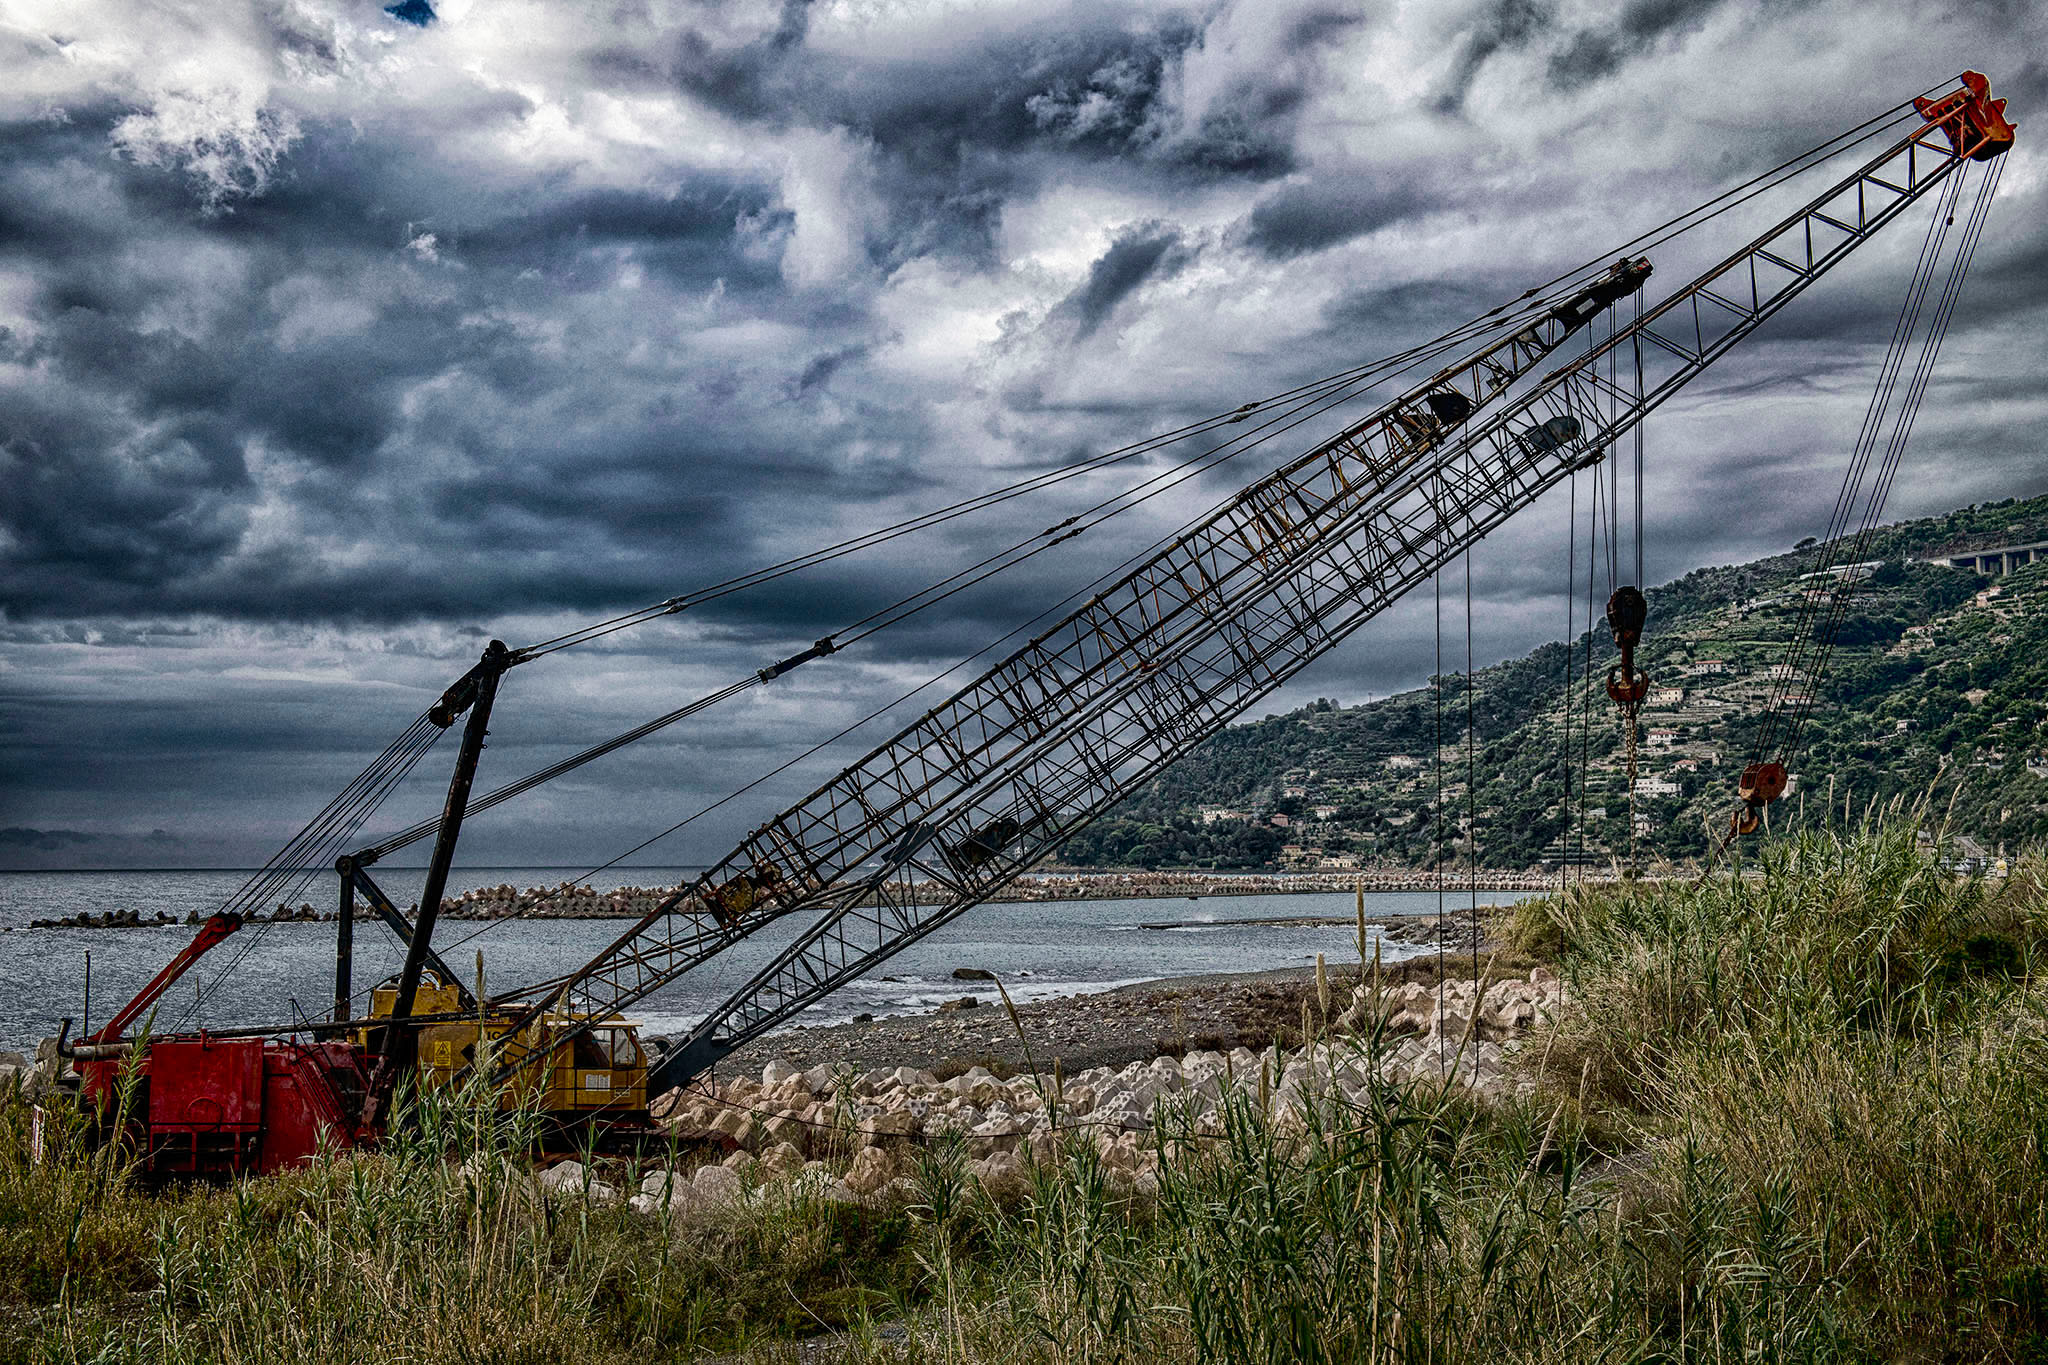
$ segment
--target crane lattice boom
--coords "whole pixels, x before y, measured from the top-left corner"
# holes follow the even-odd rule
[[[521,992],[530,1024],[550,999],[572,998],[595,1019],[623,1010],[772,920],[800,911],[818,912],[809,929],[706,1018],[663,1066],[662,1082],[677,1083],[979,903],[1569,474],[1601,459],[1612,442],[1961,165],[2009,146],[2010,133],[1977,86],[1925,108],[1927,122],[1655,307],[1537,381],[1522,383],[1592,318],[1641,287],[1649,262],[1625,260],[1579,291],[1231,498],[1130,573],[745,840],[693,886],[668,898],[582,969]],[[526,1028],[501,1056],[505,1073],[569,1039]],[[1634,380],[1626,386],[1600,374],[1603,362]]]

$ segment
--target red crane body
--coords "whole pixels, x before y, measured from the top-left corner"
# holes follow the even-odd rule
[[[301,1043],[274,1038],[176,1034],[129,1043],[122,1038],[200,958],[242,926],[239,915],[211,916],[194,939],[151,982],[73,1053],[83,1099],[141,1155],[146,1172],[162,1176],[229,1175],[245,1172],[265,1173],[303,1163],[322,1150],[354,1146],[366,1074],[360,1047],[348,1042]],[[131,1068],[130,1060],[139,1045],[144,1058],[139,1068]],[[133,1071],[133,1086],[124,1096],[124,1078]]]

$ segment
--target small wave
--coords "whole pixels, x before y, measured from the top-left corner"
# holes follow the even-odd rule
[[[860,1013],[875,1019],[928,1015],[937,1005],[970,992],[963,991],[945,995],[934,995],[926,999],[906,998],[888,1002],[821,1001],[808,1007],[797,1020],[771,1030],[771,1034],[797,1027],[831,1027],[854,1022]],[[1152,975],[1101,981],[1036,981],[1011,987],[1011,1000],[1019,1005],[1063,998],[1102,993],[1161,979]],[[977,996],[984,1008],[999,1002],[999,996],[992,993]]]
[[[628,1017],[628,1022],[634,1025],[643,1038],[654,1036],[665,1036],[687,1032],[701,1023],[706,1016],[702,1013],[645,1013],[636,1011]]]

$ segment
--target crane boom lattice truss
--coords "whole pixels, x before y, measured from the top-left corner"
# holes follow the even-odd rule
[[[516,993],[528,1003],[499,1056],[502,1076],[569,1041],[576,1031],[538,1028],[547,1000],[572,998],[595,1019],[623,1010],[777,918],[814,910],[811,926],[709,1015],[660,1067],[659,1083],[677,1084],[989,897],[1080,829],[1571,473],[1602,458],[1609,445],[1858,246],[1988,147],[1979,110],[1952,100],[1923,125],[1626,326],[1548,374],[1524,384],[1583,324],[1640,285],[1648,263],[1624,262],[1570,300],[1535,317],[1235,496],[1056,625],[753,834],[688,890],[671,895],[580,970]],[[1630,387],[1602,378],[1602,363],[1625,355]]]

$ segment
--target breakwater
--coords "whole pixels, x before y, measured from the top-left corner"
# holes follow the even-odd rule
[[[1131,871],[1125,872],[1027,875],[1016,879],[991,898],[991,904],[1349,893],[1361,889],[1369,893],[1454,891],[1519,892],[1548,890],[1556,884],[1554,873],[1483,871],[1474,880],[1469,871],[1439,874],[1425,871],[1390,870],[1276,874]],[[522,890],[508,885],[475,889],[443,901],[442,916],[460,919],[487,919],[513,916],[573,918],[637,917],[649,912],[678,889],[625,887],[607,893],[565,883],[559,887]],[[942,904],[952,893],[932,882],[914,888],[919,903]]]
[[[1454,893],[1474,889],[1485,892],[1542,892],[1556,886],[1555,874],[1528,871],[1434,872],[1418,870],[1378,869],[1271,874],[1171,871],[1037,874],[1018,878],[993,897],[991,903],[1031,903],[1136,899],[1176,899],[1369,892]],[[458,920],[639,918],[683,888],[627,886],[601,891],[587,884],[564,882],[553,886],[524,888],[508,883],[471,889],[442,901],[441,917]],[[118,909],[30,920],[28,929],[106,928],[152,928],[175,924],[198,925],[204,916],[189,910],[182,918],[159,911]],[[253,922],[332,922],[338,913],[303,903],[295,907],[282,904],[252,917]],[[950,893],[931,883],[915,889],[921,903],[940,903]],[[356,919],[372,919],[372,912],[359,905]]]

